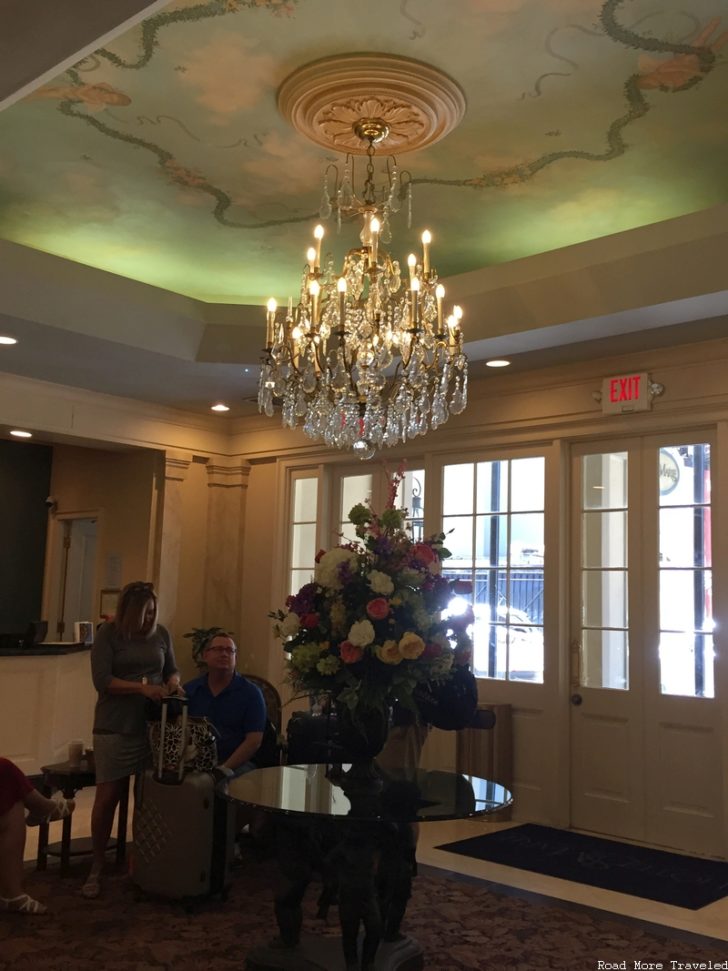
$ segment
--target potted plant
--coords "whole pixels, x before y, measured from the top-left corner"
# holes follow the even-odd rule
[[[202,658],[202,652],[204,647],[208,640],[217,634],[222,633],[229,634],[233,633],[224,628],[217,626],[206,628],[202,628],[194,627],[182,636],[189,638],[192,642],[192,658],[199,669],[203,670],[206,666]]]

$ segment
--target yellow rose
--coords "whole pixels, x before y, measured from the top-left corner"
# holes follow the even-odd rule
[[[421,637],[413,632],[406,632],[399,641],[398,650],[402,657],[406,659],[413,660],[419,657],[423,652],[425,648],[424,642]]]
[[[395,665],[400,663],[403,659],[396,641],[392,640],[386,640],[383,645],[377,645],[375,649],[376,656],[385,664]]]

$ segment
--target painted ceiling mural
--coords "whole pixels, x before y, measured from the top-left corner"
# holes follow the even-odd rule
[[[324,168],[335,157],[297,133],[276,109],[276,90],[290,71],[319,57],[358,51],[392,52],[429,63],[450,75],[464,90],[468,106],[459,127],[438,143],[397,159],[412,174],[413,224],[393,222],[392,253],[404,259],[425,226],[434,230],[433,258],[442,276],[495,264],[689,213],[728,201],[728,0],[401,0],[178,0],[0,114],[0,237],[203,300],[245,304],[295,291],[321,198]],[[353,244],[330,226],[326,244],[335,251]]]

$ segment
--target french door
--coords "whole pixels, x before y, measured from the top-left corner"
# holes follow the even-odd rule
[[[570,732],[571,736],[571,826],[580,829],[706,855],[725,856],[722,795],[723,749],[713,643],[711,527],[711,438],[705,433],[681,434],[579,446],[573,451]]]

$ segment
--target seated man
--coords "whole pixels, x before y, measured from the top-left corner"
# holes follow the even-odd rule
[[[256,768],[253,759],[261,744],[267,719],[266,704],[259,688],[235,671],[237,648],[231,636],[224,633],[217,633],[204,645],[202,656],[208,668],[207,673],[186,683],[183,687],[189,701],[189,716],[206,717],[218,732],[217,745],[219,766],[227,775],[237,776]]]

